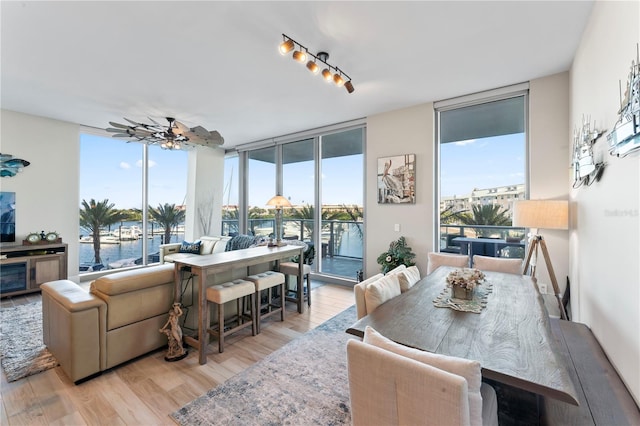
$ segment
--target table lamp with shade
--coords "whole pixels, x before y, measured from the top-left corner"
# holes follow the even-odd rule
[[[531,276],[535,278],[536,266],[538,247],[541,247],[549,275],[559,307],[561,318],[567,320],[567,315],[561,300],[559,287],[544,238],[538,232],[539,229],[557,229],[564,230],[568,229],[568,201],[564,200],[523,200],[521,201],[515,201],[513,207],[513,227],[524,227],[532,229],[529,249],[526,258],[523,270],[523,274],[527,273],[531,264]]]
[[[282,208],[287,207],[292,207],[288,199],[280,195],[276,195],[269,200],[266,205],[275,207],[276,212],[275,217],[275,232],[276,242],[272,244],[269,244],[269,246],[283,246],[287,244],[282,241]]]

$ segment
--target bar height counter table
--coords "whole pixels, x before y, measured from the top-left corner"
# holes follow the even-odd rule
[[[299,257],[298,282],[302,282],[303,260],[303,246],[289,246],[273,247],[261,246],[252,248],[191,257],[174,262],[175,266],[174,276],[175,284],[175,301],[179,301],[181,286],[181,271],[188,270],[197,277],[198,295],[198,322],[197,339],[190,336],[184,336],[184,342],[198,349],[200,365],[206,364],[206,348],[208,340],[205,310],[208,309],[206,297],[207,277],[225,271],[237,268],[242,268],[273,261],[277,262],[297,256]],[[302,286],[298,286],[298,292],[300,292]]]

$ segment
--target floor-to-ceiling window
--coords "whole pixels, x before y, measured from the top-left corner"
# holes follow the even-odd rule
[[[114,269],[157,262],[159,245],[164,242],[164,229],[157,223],[143,217],[143,200],[147,199],[150,208],[172,206],[177,209],[184,209],[184,199],[186,194],[187,164],[187,153],[183,151],[167,151],[155,146],[148,147],[146,165],[143,159],[145,155],[145,145],[88,133],[80,133],[80,204],[81,219],[97,224],[100,231],[100,244],[96,245],[91,231],[81,223],[79,227],[79,252],[80,274],[105,269]],[[168,238],[172,242],[181,241],[184,231],[179,225],[172,228]],[[146,221],[147,235],[142,233]],[[147,185],[143,185],[145,172]]]
[[[223,198],[222,203],[222,235],[235,235],[239,233],[239,156],[236,154],[226,156],[224,164]]]
[[[322,224],[321,229],[321,241],[320,272],[355,279],[359,270],[363,269],[363,252],[364,242],[363,219],[364,133],[363,127],[321,136],[321,195],[320,199]]]
[[[438,241],[439,249],[445,252],[458,252],[472,244],[474,254],[492,255],[493,245],[476,241],[462,241],[461,238],[483,239],[487,238],[514,241],[524,239],[524,230],[511,227],[511,211],[513,200],[525,199],[527,191],[527,87],[520,86],[436,104],[438,128],[438,189],[439,199],[436,207],[439,213]],[[499,254],[510,257],[522,257],[525,249],[518,244],[504,247]]]
[[[252,235],[268,237],[274,234],[274,218],[275,212],[272,208],[267,208],[266,204],[276,193],[276,147],[273,146],[248,152],[247,177],[247,200],[248,230]]]
[[[312,264],[313,272],[355,281],[358,271],[363,270],[364,224],[363,198],[364,188],[364,123],[358,122],[341,127],[309,132],[300,137],[291,136],[256,143],[256,147],[239,147],[238,163],[228,163],[226,167],[237,164],[240,172],[239,212],[247,211],[247,225],[243,229],[242,218],[238,220],[240,231],[255,235],[270,236],[274,231],[274,211],[265,204],[275,194],[284,195],[292,206],[283,210],[283,239],[288,240],[295,239],[305,241],[314,247],[315,254]],[[225,182],[230,171],[225,168]],[[223,234],[227,224],[223,222]]]

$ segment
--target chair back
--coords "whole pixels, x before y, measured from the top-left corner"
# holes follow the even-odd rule
[[[473,255],[473,267],[482,271],[491,271],[515,274],[522,274],[523,264],[522,259],[516,258],[500,258],[476,255]]]
[[[384,276],[381,272],[371,277],[366,280],[359,283],[354,286],[354,294],[357,314],[357,318],[360,319],[368,314],[367,310],[365,297],[366,287],[371,283],[378,280]]]
[[[462,377],[366,343],[350,339],[347,344],[348,369],[352,422],[354,426],[380,424],[388,425],[411,424],[454,425],[470,425],[470,417],[467,381]]]
[[[428,255],[427,275],[431,274],[434,270],[441,266],[461,267],[468,267],[469,263],[469,259],[467,255],[447,254],[443,253],[429,252]]]

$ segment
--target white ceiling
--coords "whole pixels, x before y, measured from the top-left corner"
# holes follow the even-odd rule
[[[322,2],[58,2],[1,1],[1,108],[102,128],[125,117],[138,121],[173,116],[186,124],[221,131],[226,147],[287,134],[432,101],[436,101],[520,82],[568,70],[594,2],[590,1],[534,1]],[[313,75],[302,65],[277,53],[283,32],[314,52],[328,51],[330,64],[340,67],[354,80],[355,92],[351,94]]]

